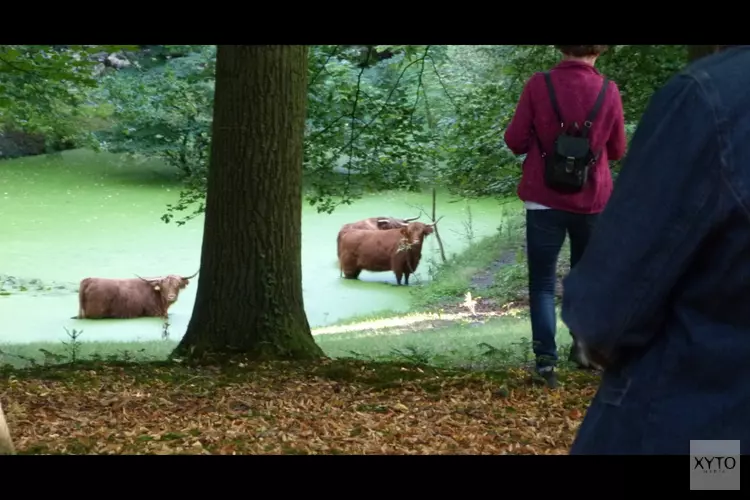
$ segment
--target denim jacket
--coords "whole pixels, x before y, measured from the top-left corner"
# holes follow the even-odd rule
[[[585,344],[611,359],[572,448],[572,454],[689,454],[690,439],[740,439],[742,454],[750,453],[750,47],[742,45],[697,61],[675,76],[653,96],[632,140],[629,152],[611,197],[598,222],[583,258],[564,281],[563,320]]]

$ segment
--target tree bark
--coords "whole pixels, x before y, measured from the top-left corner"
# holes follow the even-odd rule
[[[237,354],[253,359],[313,359],[325,356],[312,336],[303,304],[301,258],[302,177],[303,145],[307,95],[308,47],[301,46],[220,45],[217,51],[213,129],[207,188],[201,267],[193,313],[185,335],[175,351],[175,355],[198,359]]]

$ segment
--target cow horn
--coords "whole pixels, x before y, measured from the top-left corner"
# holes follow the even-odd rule
[[[134,273],[135,275],[135,276],[148,283],[153,283],[151,282],[159,281],[159,278],[151,279],[147,279],[140,276]]]
[[[382,218],[377,220],[378,223],[388,223],[389,221],[390,220],[386,218]]]
[[[406,222],[400,222],[399,220],[400,225],[404,227],[407,227],[409,224]]]
[[[440,216],[439,218],[432,223],[426,224],[426,226],[433,227],[445,216]]]
[[[188,280],[193,278],[194,277],[199,273],[200,269],[197,272],[192,275],[187,277],[183,277],[184,280]]]
[[[409,222],[417,220],[421,217],[421,214],[417,216],[412,218],[407,218],[403,219],[404,221]]]

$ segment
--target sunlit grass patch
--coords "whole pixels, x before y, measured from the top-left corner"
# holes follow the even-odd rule
[[[123,361],[142,362],[166,359],[177,344],[175,341],[167,340],[163,341],[115,342],[80,341],[56,342],[37,342],[22,344],[0,344],[0,366],[9,365],[16,367],[24,367],[38,365],[66,363],[77,360],[86,360],[99,359],[107,361]]]
[[[455,367],[482,370],[506,366],[527,366],[533,358],[528,318],[482,314],[474,316],[463,314],[440,319],[437,315],[414,315],[409,318],[395,318],[379,323],[361,323],[346,331],[331,332],[330,328],[313,330],[316,341],[328,356],[335,358],[355,358],[378,361],[400,360],[442,367]],[[9,365],[16,368],[39,365],[48,365],[89,360],[140,362],[166,360],[177,343],[172,340],[141,342],[96,342],[71,340],[64,343],[48,343],[8,344],[0,345],[0,365]],[[558,321],[558,342],[561,352],[565,352],[571,340],[565,326]]]
[[[316,336],[316,341],[330,357],[354,357],[371,360],[404,360],[442,367],[458,367],[476,369],[487,369],[500,366],[528,366],[533,360],[529,322],[527,318],[501,317],[485,317],[480,321],[473,321],[471,317],[465,317],[450,324],[443,323],[438,320],[422,322],[410,329],[408,325],[388,328],[354,331]],[[557,342],[561,353],[566,353],[571,341],[566,327],[559,320]]]

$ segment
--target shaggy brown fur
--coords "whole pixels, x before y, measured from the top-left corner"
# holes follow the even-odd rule
[[[425,237],[433,232],[436,223],[426,224],[419,222],[413,222],[399,229],[391,229],[378,231],[366,230],[351,230],[346,232],[341,236],[339,248],[339,261],[341,272],[346,279],[357,279],[362,270],[376,272],[393,271],[399,286],[403,276],[405,285],[408,285],[409,276],[415,272],[421,259],[422,244]]]
[[[79,291],[79,315],[73,319],[101,319],[108,318],[127,319],[141,317],[166,317],[170,306],[176,302],[180,291],[189,284],[189,280],[198,274],[197,271],[194,275],[187,277],[175,275],[148,279],[140,277],[129,279],[86,278],[81,281]]]
[[[391,217],[373,217],[361,220],[356,222],[344,224],[339,231],[337,238],[337,248],[340,247],[341,238],[344,233],[351,230],[381,230],[396,229],[407,226],[409,222],[417,220],[421,216],[418,216],[413,218],[399,219]]]

